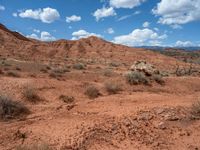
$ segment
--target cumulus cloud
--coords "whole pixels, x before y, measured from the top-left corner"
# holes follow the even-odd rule
[[[67,17],[66,18],[66,22],[68,23],[72,22],[76,22],[81,21],[81,16],[71,15],[73,16]]]
[[[158,22],[162,24],[171,25],[179,25],[188,23],[196,20],[200,20],[200,0],[175,0],[177,1],[171,0],[161,0],[157,5],[152,11],[156,16],[160,16],[160,17]]]
[[[167,36],[166,34],[160,35],[156,32],[150,29],[146,28],[144,29],[137,29],[133,30],[130,34],[126,35],[123,35],[115,37],[113,41],[114,43],[121,44],[129,46],[136,46],[153,45],[160,45],[162,41],[162,40],[167,38]]]
[[[113,34],[115,31],[114,32],[113,28],[108,28],[106,32],[109,34]]]
[[[39,36],[34,33],[30,35],[27,35],[26,37],[39,40],[41,39],[38,37]]]
[[[107,7],[109,8],[104,7],[100,9],[97,9],[93,14],[93,15],[96,19],[96,21],[98,21],[103,18],[111,16],[115,16],[116,14],[116,13],[113,7]]]
[[[144,22],[143,25],[144,28],[148,28],[150,25],[150,23],[148,22]]]
[[[72,40],[82,39],[80,38],[86,38],[91,36],[102,37],[100,34],[92,33],[88,32],[84,30],[78,30],[80,31],[76,31],[72,33],[72,37],[73,35]]]
[[[130,8],[130,9],[140,5],[142,3],[146,1],[144,0],[110,0],[110,4],[112,7],[119,8]]]
[[[56,38],[52,36],[49,32],[43,31],[42,31],[40,35],[40,37],[36,34],[34,33],[30,35],[27,35],[26,37],[39,40],[44,41],[52,41],[56,40]]]
[[[5,7],[1,5],[0,6],[0,11],[4,11],[5,9]]]
[[[18,15],[22,18],[29,18],[33,19],[40,20],[44,23],[51,23],[58,19],[59,19],[60,15],[58,11],[55,9],[47,7],[48,8],[38,9],[36,10],[28,9],[19,13]]]
[[[194,44],[190,41],[177,41],[175,45],[177,47],[187,47],[194,46]]]

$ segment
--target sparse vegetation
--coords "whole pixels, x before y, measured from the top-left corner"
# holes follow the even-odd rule
[[[129,84],[134,85],[140,84],[149,85],[150,84],[150,80],[141,72],[137,71],[133,71],[129,72],[125,75],[126,79]]]
[[[52,150],[54,149],[50,148],[48,144],[43,143],[41,144],[37,144],[26,146],[19,146],[15,149],[18,150]]]
[[[120,63],[116,62],[111,62],[109,65],[109,66],[114,67],[119,67],[120,65]]]
[[[73,103],[74,101],[74,97],[72,96],[60,95],[59,99],[66,103]]]
[[[110,69],[106,69],[103,71],[103,75],[107,77],[110,77],[114,74],[112,70]]]
[[[19,73],[18,73],[15,71],[8,71],[7,74],[8,76],[13,77],[19,78],[20,77]]]
[[[121,85],[118,84],[113,82],[107,82],[109,83],[105,83],[105,87],[107,92],[110,94],[116,94],[120,91],[122,90]]]
[[[191,63],[190,62],[190,66],[180,66],[177,62],[175,72],[176,77],[177,76],[189,76],[199,72],[199,69],[198,68],[194,68],[196,67]]]
[[[27,109],[24,105],[19,102],[14,101],[10,98],[8,96],[0,95],[0,119],[11,119],[17,117],[21,115],[26,114],[29,112],[28,107]]]
[[[200,119],[200,101],[196,101],[198,102],[194,102],[191,107],[191,114],[193,119]]]
[[[85,65],[81,63],[76,63],[78,64],[74,64],[73,67],[74,69],[79,70],[84,70],[85,69]]]
[[[156,74],[152,76],[152,80],[153,80],[158,83],[158,84],[163,85],[165,82],[162,77],[161,75],[157,74]]]
[[[49,76],[52,78],[57,78],[62,77],[62,75],[58,73],[52,72],[50,72]]]
[[[95,98],[96,98],[101,95],[98,89],[94,86],[91,86],[87,88],[85,92],[85,93],[88,97],[92,99]]]
[[[41,99],[37,93],[35,88],[29,85],[28,85],[24,87],[23,95],[26,99],[27,101],[35,103],[41,100]]]

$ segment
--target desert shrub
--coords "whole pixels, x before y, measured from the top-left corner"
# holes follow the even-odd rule
[[[0,119],[8,119],[17,117],[21,115],[26,114],[30,111],[27,110],[29,109],[27,108],[22,104],[19,102],[14,101],[10,98],[6,96],[0,95]]]
[[[19,73],[18,73],[15,71],[9,71],[8,70],[7,75],[11,77],[16,77],[16,78],[20,77]]]
[[[78,64],[74,64],[73,67],[74,69],[81,70],[85,69],[85,65],[81,63],[76,63]]]
[[[165,83],[161,75],[157,74],[156,74],[152,76],[152,80],[153,80],[159,84],[163,85]]]
[[[128,83],[132,85],[142,84],[149,85],[150,83],[149,79],[141,72],[135,71],[133,72],[128,72],[125,76]]]
[[[50,72],[49,76],[52,78],[57,78],[62,77],[62,74],[53,72]]]
[[[48,144],[42,143],[44,144],[37,144],[25,146],[21,146],[21,145],[17,147],[16,146],[16,150],[52,150],[54,149],[50,148]]]
[[[106,91],[110,94],[116,94],[120,91],[122,90],[121,85],[118,84],[113,82],[107,82],[109,83],[105,83],[105,87]]]
[[[4,74],[3,70],[0,69],[0,74]]]
[[[94,99],[92,98],[96,98],[101,95],[98,89],[94,86],[91,86],[86,89],[85,93],[88,97]]]
[[[49,71],[45,68],[43,68],[39,70],[43,73],[47,73]]]
[[[108,65],[112,67],[119,67],[120,65],[121,64],[116,62],[112,62]]]
[[[200,101],[196,101],[198,102],[194,102],[191,107],[191,114],[194,119],[200,119]]]
[[[37,93],[35,88],[29,85],[28,85],[24,87],[24,89],[23,93],[22,93],[24,97],[25,97],[27,101],[35,103],[36,102],[40,101],[41,99]]]
[[[106,69],[103,71],[103,75],[109,77],[111,77],[113,75],[113,71],[110,69]]]
[[[74,101],[74,97],[70,96],[62,95],[60,95],[59,99],[66,103],[73,103]]]
[[[21,68],[20,67],[16,67],[17,72],[18,71],[21,71]]]

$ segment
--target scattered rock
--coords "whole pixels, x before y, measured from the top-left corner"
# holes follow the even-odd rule
[[[131,66],[130,70],[133,71],[137,71],[142,72],[146,75],[148,76],[152,76],[154,74],[159,74],[159,70],[156,69],[154,65],[153,67],[153,65],[148,63],[145,61],[138,61],[134,62],[135,63]]]

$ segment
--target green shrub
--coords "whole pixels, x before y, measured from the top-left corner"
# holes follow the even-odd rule
[[[149,85],[150,84],[150,80],[141,72],[137,71],[131,71],[133,72],[129,72],[125,75],[127,82],[131,85],[136,85],[140,84]]]
[[[29,111],[24,105],[18,102],[14,101],[10,98],[6,96],[0,95],[0,119],[8,119],[17,117],[24,114],[27,114]]]
[[[105,83],[105,87],[107,92],[110,94],[116,94],[123,89],[121,87],[119,84],[112,82],[107,82],[109,83]]]
[[[101,95],[99,91],[96,87],[92,86],[91,86],[86,89],[85,94],[90,98],[92,98],[90,99],[96,98]]]

